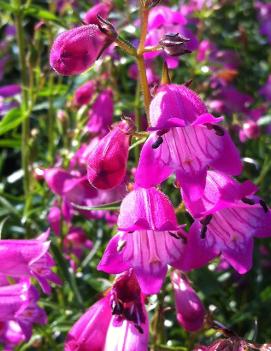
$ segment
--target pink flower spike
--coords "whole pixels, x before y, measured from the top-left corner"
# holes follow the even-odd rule
[[[192,332],[197,331],[202,328],[205,314],[205,310],[203,304],[194,290],[191,286],[186,276],[175,270],[171,275],[171,281],[173,286],[175,297],[175,303],[177,314],[177,318],[179,323],[188,331]]]
[[[99,57],[106,47],[111,44],[112,40],[100,30],[98,26],[94,24],[90,24],[74,28],[64,32],[59,35],[54,42],[50,54],[50,65],[59,74],[67,76],[79,74],[91,67]]]
[[[78,106],[87,105],[90,101],[95,89],[95,81],[91,81],[93,80],[89,81],[88,81],[76,89],[73,100],[76,106]]]
[[[115,125],[114,129],[105,136],[89,156],[87,164],[87,173],[88,179],[91,185],[98,189],[105,190],[114,188],[122,182],[126,174],[126,170],[128,158],[130,138],[130,135],[134,127],[129,121],[123,121]]]

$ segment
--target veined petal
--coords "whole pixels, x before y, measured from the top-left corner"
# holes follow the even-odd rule
[[[105,345],[103,351],[123,351],[127,350],[132,351],[148,351],[149,330],[148,325],[147,315],[145,312],[146,318],[145,323],[140,325],[143,327],[143,333],[140,333],[136,328],[134,324],[126,320],[123,321],[121,325],[117,326],[114,325],[114,318],[112,318],[110,323],[106,337]]]
[[[171,236],[169,232],[148,230],[140,230],[133,233],[125,233],[121,238],[123,245],[120,242],[119,247],[123,247],[117,251],[116,238],[114,240],[114,245],[111,244],[110,249],[115,248],[115,256],[113,252],[109,255],[106,253],[105,263],[103,262],[104,257],[97,268],[115,274],[120,273],[120,269],[116,264],[116,262],[125,262],[129,267],[133,268],[137,277],[140,286],[143,293],[148,294],[157,293],[161,287],[167,271],[167,265],[179,260],[182,254],[183,246],[181,240]],[[115,269],[112,269],[111,262],[112,262]]]
[[[169,159],[169,149],[166,144],[162,150],[160,146],[156,149],[152,149],[152,145],[156,142],[157,138],[156,134],[152,134],[145,143],[143,147],[141,152],[139,161],[135,176],[135,180],[136,184],[142,187],[148,188],[159,184],[165,180],[169,177],[173,170],[168,164],[163,161]],[[164,155],[161,154],[164,153]]]
[[[178,226],[174,208],[169,200],[164,193],[161,192],[154,188],[145,189],[143,188],[137,188],[128,194],[123,200],[120,208],[120,212],[118,220],[118,224],[119,230],[127,231],[131,231],[143,229],[148,229],[164,231],[165,230],[177,230]]]

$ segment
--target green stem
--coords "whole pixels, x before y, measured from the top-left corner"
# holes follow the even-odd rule
[[[145,8],[143,3],[139,0],[140,8],[141,29],[139,45],[137,49],[137,57],[136,57],[139,75],[140,82],[143,95],[145,109],[147,117],[148,123],[150,124],[149,110],[151,99],[146,73],[146,68],[144,58],[144,54],[146,37],[147,33],[148,25],[149,9]]]
[[[28,96],[28,85],[27,70],[26,57],[25,42],[23,24],[23,16],[21,0],[13,0],[15,9],[15,22],[17,37],[17,41],[19,52],[19,58],[21,70],[22,99],[22,113],[26,115],[26,117],[22,123],[22,166],[24,173],[24,177],[23,181],[25,200],[25,205],[24,214],[27,213],[31,202],[30,183],[30,173],[29,169],[30,159],[30,150],[29,146],[30,132],[30,126]]]

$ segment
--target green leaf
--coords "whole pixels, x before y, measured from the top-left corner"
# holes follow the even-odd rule
[[[98,206],[93,207],[83,206],[73,203],[72,204],[73,207],[77,209],[91,211],[95,211],[104,210],[104,211],[108,210],[112,211],[115,210],[119,210],[120,206],[120,202],[118,201],[119,202],[115,202]]]
[[[67,281],[71,288],[73,292],[79,306],[83,308],[83,301],[80,293],[78,289],[74,275],[69,271],[68,264],[62,253],[57,245],[53,243],[51,243],[51,249],[53,253],[57,263],[57,265],[59,269],[64,280]]]
[[[22,113],[21,109],[19,108],[15,108],[11,110],[4,116],[4,117],[0,123],[0,135],[1,135],[11,130],[16,128],[17,126],[21,124],[24,119],[27,118],[27,115]]]
[[[30,7],[25,10],[25,14],[31,16],[32,16],[40,20],[42,19],[45,20],[54,22],[62,26],[63,26],[63,24],[57,16],[51,12],[44,9],[40,7],[35,5],[31,5]]]
[[[21,141],[18,137],[17,139],[1,139],[0,142],[0,147],[7,148],[20,148],[21,146]]]

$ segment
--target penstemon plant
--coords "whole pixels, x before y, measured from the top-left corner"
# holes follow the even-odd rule
[[[34,1],[13,0],[11,5],[3,5],[4,10],[13,18],[21,76],[21,85],[13,84],[0,87],[4,117],[0,123],[4,134],[10,131],[9,122],[15,120],[15,127],[21,124],[21,154],[23,205],[18,213],[4,196],[0,198],[25,228],[25,238],[18,235],[0,240],[0,343],[4,350],[126,351],[195,350],[271,350],[269,330],[257,340],[256,329],[238,324],[248,319],[252,324],[258,311],[252,302],[251,313],[244,309],[238,317],[236,301],[249,306],[249,295],[235,300],[225,290],[241,289],[246,283],[244,279],[255,263],[258,273],[255,283],[258,287],[265,278],[259,267],[259,250],[266,257],[269,253],[271,230],[271,212],[267,204],[257,192],[268,188],[265,178],[271,167],[268,158],[264,156],[263,168],[256,177],[246,164],[259,166],[256,161],[245,153],[244,143],[268,135],[270,90],[270,75],[258,90],[263,103],[233,85],[242,64],[237,52],[230,49],[220,50],[215,42],[202,36],[213,13],[232,5],[231,1],[189,1],[179,3],[159,0],[119,1],[95,1],[91,8],[79,17],[80,2],[70,1],[48,2],[49,12]],[[258,33],[270,41],[269,21],[271,10],[268,5],[257,1],[254,7],[261,24]],[[37,161],[34,155],[42,153],[37,130],[31,118],[45,109],[47,113],[46,119],[38,122],[48,141],[46,155]],[[29,49],[24,27],[29,14],[39,19],[32,32],[33,44]],[[39,49],[45,37],[49,51],[49,64],[43,73],[41,69],[45,60]],[[245,52],[250,50],[249,40],[240,28]],[[235,311],[237,321],[231,322],[230,313],[220,313],[228,308]],[[209,85],[197,75],[197,67],[208,76]],[[260,154],[270,149],[270,143],[259,144]],[[260,298],[270,299],[270,289],[267,285]],[[34,234],[44,229],[44,222],[48,228],[40,236]],[[1,221],[1,232],[9,219]],[[36,282],[47,298],[39,293]],[[56,26],[62,26],[60,33],[56,33]],[[260,130],[267,125],[267,131]]]

